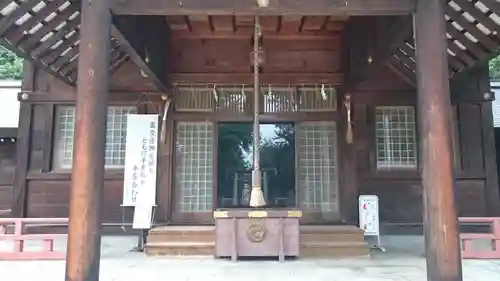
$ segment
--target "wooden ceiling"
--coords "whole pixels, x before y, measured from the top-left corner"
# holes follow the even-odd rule
[[[198,15],[192,16],[167,16],[166,19],[175,36],[233,36],[252,37],[254,28],[254,16],[236,16],[224,15],[216,16]],[[260,22],[261,30],[264,36],[274,36],[278,37],[283,36],[297,37],[306,36],[334,36],[340,34],[349,18],[348,16],[260,16]]]
[[[485,61],[498,54],[500,50],[500,2],[497,0],[450,0],[445,7],[446,32],[446,39],[448,43],[447,49],[449,65],[449,75],[452,77],[480,61]],[[415,43],[413,35],[409,34],[407,38],[399,43],[394,51],[388,63],[415,84],[416,76]]]
[[[11,0],[7,1],[0,1],[0,44],[18,55],[33,62],[50,74],[61,79],[69,85],[74,85],[76,81],[76,75],[79,51],[78,46],[80,39],[80,2],[75,0],[30,0],[18,1]],[[120,49],[120,44],[114,37],[110,37],[111,44],[110,71],[114,70],[127,58],[127,54]]]

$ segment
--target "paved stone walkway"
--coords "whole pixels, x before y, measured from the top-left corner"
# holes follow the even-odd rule
[[[101,264],[101,281],[154,281],[158,280],[189,281],[251,281],[293,281],[297,280],[324,281],[426,281],[425,260],[415,249],[420,249],[422,239],[408,237],[391,239],[400,243],[405,242],[403,247],[392,247],[388,245],[388,253],[378,253],[369,259],[305,260],[288,261],[283,263],[275,261],[242,261],[235,263],[225,260],[218,260],[210,258],[193,257],[189,258],[153,258],[130,251],[136,241],[134,237],[104,237],[103,242],[103,252]],[[24,262],[0,261],[0,281],[8,276],[8,281],[53,281],[64,280],[65,261],[32,261]],[[483,261],[465,260],[464,265],[464,281],[500,281],[500,261]],[[64,247],[64,241],[60,241],[56,247]],[[0,245],[1,249],[7,245]]]

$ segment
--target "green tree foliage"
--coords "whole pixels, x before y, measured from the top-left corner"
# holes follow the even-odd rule
[[[293,194],[295,186],[295,133],[293,124],[273,124],[274,133],[270,132],[268,127],[267,134],[272,134],[272,136],[262,137],[260,145],[260,166],[263,178],[267,180],[268,192],[268,203],[271,207],[276,202],[275,198],[293,198]],[[232,197],[234,182],[237,173],[238,177],[238,188],[240,193],[243,186],[243,181],[241,177],[245,177],[247,181],[251,179],[252,163],[253,132],[252,123],[219,123],[218,146],[218,197]],[[263,130],[263,126],[271,126],[268,124],[261,124],[261,133]],[[281,207],[289,202],[279,202]]]
[[[22,77],[23,60],[2,46],[0,46],[0,79],[21,79]]]
[[[494,58],[489,61],[490,79],[495,80],[500,80],[500,56]]]

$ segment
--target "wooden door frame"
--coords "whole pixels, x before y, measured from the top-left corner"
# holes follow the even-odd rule
[[[169,194],[170,198],[168,212],[169,221],[174,224],[213,224],[212,212],[199,214],[195,213],[180,213],[176,212],[177,205],[176,180],[176,174],[177,150],[176,146],[177,140],[177,126],[179,122],[204,122],[211,123],[213,128],[212,165],[212,211],[217,207],[218,169],[218,145],[219,123],[224,122],[251,122],[253,117],[238,115],[230,116],[226,113],[220,114],[213,112],[195,113],[174,111],[172,114],[172,132],[171,152],[171,188]],[[350,153],[344,151],[347,147],[345,140],[341,137],[345,131],[344,119],[339,111],[333,112],[291,113],[275,114],[261,114],[261,120],[263,123],[274,122],[292,122],[297,128],[297,124],[307,122],[334,122],[336,125],[336,155],[338,192],[339,218],[333,221],[324,221],[320,219],[321,214],[312,215],[310,219],[302,220],[307,223],[326,223],[330,224],[335,223],[341,223],[344,217],[348,215],[347,207],[355,203],[344,201],[347,200],[352,200],[345,188],[345,170],[343,166],[344,160]],[[298,142],[296,138],[295,145],[295,197],[296,207],[300,209],[300,202],[298,172]]]

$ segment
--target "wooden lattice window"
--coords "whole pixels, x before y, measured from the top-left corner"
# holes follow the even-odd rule
[[[135,106],[109,106],[107,116],[106,135],[105,158],[105,164],[106,168],[122,168],[125,163],[126,129],[127,123],[127,114],[132,114],[137,112]],[[54,159],[53,163],[56,169],[68,169],[72,168],[73,158],[75,123],[75,106],[61,106],[56,109],[55,130],[54,155]]]
[[[215,96],[214,98],[213,89],[207,85],[208,86],[177,87],[175,93],[176,93],[175,100],[175,108],[177,111],[192,112],[208,112],[213,110]]]
[[[337,147],[337,142],[336,123],[328,121],[321,121],[319,122],[308,122],[300,123],[296,126],[297,142],[298,178],[300,202],[300,207],[305,210],[324,213],[335,213],[339,211],[338,198],[339,193],[338,182]]]
[[[303,86],[298,88],[299,101],[298,110],[303,112],[306,111],[337,111],[337,96],[336,89],[333,87],[324,85],[324,86],[319,85],[312,87]]]
[[[176,128],[176,152],[175,175],[175,187],[177,194],[177,210],[183,213],[205,212],[212,211],[212,201],[213,143],[213,127],[212,123],[206,122],[178,122]]]
[[[378,106],[375,110],[375,114],[376,126],[375,130],[376,136],[376,157],[378,169],[395,169],[402,168],[417,169],[417,148],[415,126],[415,110],[413,106]]]

